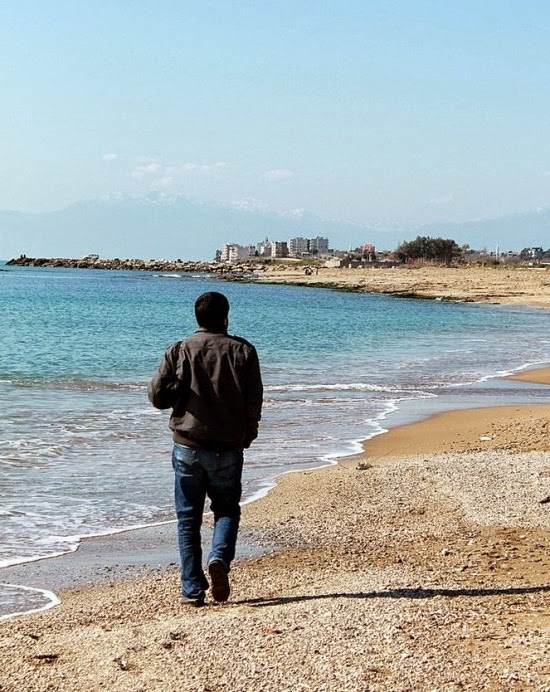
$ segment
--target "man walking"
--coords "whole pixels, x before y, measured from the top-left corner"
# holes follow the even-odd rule
[[[183,601],[191,605],[203,606],[209,584],[202,567],[201,527],[206,497],[210,499],[214,522],[211,550],[207,559],[213,599],[218,602],[227,601],[230,591],[228,575],[235,551],[240,518],[240,502],[242,491],[243,452],[257,436],[262,404],[263,390],[258,357],[254,346],[244,339],[227,335],[229,303],[223,293],[206,292],[195,301],[195,316],[199,327],[193,335],[170,346],[166,351],[156,372],[148,386],[148,398],[157,409],[172,409],[169,425],[174,439],[172,462],[175,474],[175,506],[177,515]]]

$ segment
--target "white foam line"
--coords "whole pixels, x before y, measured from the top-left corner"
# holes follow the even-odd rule
[[[365,436],[346,442],[352,447],[352,451],[344,451],[331,453],[318,457],[319,464],[308,467],[295,468],[265,479],[264,485],[249,497],[245,499],[241,504],[244,505],[254,502],[266,496],[272,489],[276,487],[277,479],[282,476],[307,471],[312,471],[334,465],[338,464],[341,459],[361,453],[364,449],[363,443],[379,435],[387,433],[392,428],[386,428],[378,423],[378,429]],[[398,405],[401,401],[412,401],[414,397],[410,399],[406,397],[402,398],[391,400],[387,409],[382,411],[372,419],[366,421],[371,423],[385,420],[401,409]],[[509,373],[499,373],[467,384],[475,384],[481,381],[500,378],[518,371],[516,370]],[[426,393],[426,396],[417,398],[438,398],[437,394]],[[465,386],[465,382],[458,385],[447,385],[450,386]],[[424,418],[430,418],[429,414]],[[533,367],[532,365],[523,367]],[[521,367],[519,371],[524,371]]]
[[[78,550],[78,544],[73,546],[70,546],[68,550],[59,551],[45,555],[41,555],[29,557],[24,557],[11,559],[7,559],[0,561],[0,568],[10,567],[19,565],[62,556]]]
[[[386,402],[389,406],[373,418],[366,421],[372,424],[374,422],[378,423],[378,429],[365,436],[357,439],[346,441],[352,447],[351,451],[334,452],[318,457],[319,464],[311,466],[292,469],[265,479],[264,485],[241,503],[245,505],[254,502],[266,496],[276,485],[278,478],[285,475],[307,471],[312,471],[338,464],[341,459],[359,454],[364,451],[363,443],[379,435],[387,433],[393,426],[386,428],[380,425],[379,421],[387,420],[390,416],[400,410],[398,404],[404,401],[411,401],[415,398],[403,397]],[[446,385],[450,387],[470,385],[493,379],[502,378],[515,373],[538,367],[544,367],[547,361],[539,363],[532,363],[511,371],[502,371],[490,376],[485,377],[470,383],[460,383],[456,385]],[[417,398],[438,398],[437,394],[426,393],[426,395]],[[424,420],[430,418],[432,414],[428,414],[419,419]]]
[[[514,375],[526,372],[530,370],[548,367],[548,361],[544,360],[542,361],[535,361],[512,369],[497,371],[487,375],[481,376],[477,379],[470,381],[455,383],[451,383],[445,386],[449,388],[458,388],[483,383],[497,379],[507,378]]]
[[[311,471],[338,464],[338,460],[363,452],[363,443],[381,434],[386,433],[390,430],[379,425],[377,430],[366,436],[347,442],[353,449],[324,455],[318,458],[319,464],[310,467],[293,469],[264,479],[263,486],[250,496],[242,501],[243,506],[256,501],[264,497],[275,487],[278,478],[285,475],[307,471]],[[52,600],[50,604],[41,608],[0,616],[0,621],[31,613],[43,611],[60,604],[60,601],[53,592],[41,589],[34,589],[30,587],[0,583],[0,585],[9,586],[26,590],[40,592]],[[175,520],[166,520],[150,524],[144,524],[91,534],[65,537],[69,539],[79,541],[86,538],[101,537],[150,527],[159,526],[175,522]],[[542,361],[538,363],[531,363],[507,372],[503,371],[470,383],[462,383],[447,386],[461,386],[491,379],[501,378],[511,374],[546,365],[548,361]],[[26,558],[13,562],[4,561],[0,566],[7,566],[56,557],[78,549],[79,542],[68,551],[64,551],[51,555]],[[381,412],[369,422],[385,420],[392,414],[399,410],[398,402],[410,399],[406,397],[392,400],[387,410]],[[437,398],[437,394],[424,393],[424,397],[418,398]]]
[[[114,535],[127,532],[170,524],[171,523],[175,523],[176,519],[169,519],[151,523],[146,523],[134,525],[127,527],[115,529],[110,529],[96,533],[84,534],[77,536],[69,536],[66,538],[71,539],[75,538],[79,540]]]
[[[363,437],[347,441],[347,443],[351,448],[344,451],[334,452],[318,457],[319,463],[316,465],[291,469],[273,476],[265,479],[264,485],[249,497],[243,500],[242,505],[246,505],[261,499],[267,495],[276,486],[278,478],[295,473],[300,473],[308,471],[313,471],[331,466],[337,465],[341,459],[357,455],[364,451],[363,443],[379,435],[389,432],[389,429],[378,425],[378,429]],[[385,420],[390,414],[400,410],[395,401],[387,410],[382,412],[367,422]]]
[[[14,566],[48,559],[62,556],[76,551],[80,546],[81,541],[86,539],[93,538],[104,537],[147,528],[152,527],[161,526],[166,524],[175,523],[176,519],[170,519],[157,522],[140,524],[116,529],[108,529],[95,533],[64,536],[63,540],[68,542],[69,546],[68,550],[60,551],[44,555],[11,559],[0,561],[0,568]]]
[[[49,599],[49,603],[41,607],[0,616],[0,621],[4,621],[24,615],[27,615],[44,611],[61,604],[61,601],[56,594],[49,590],[30,587],[26,586],[7,583],[0,583],[0,586],[3,586],[11,588],[34,592],[42,594],[45,598]]]
[[[369,384],[362,382],[360,383],[323,383],[315,384],[299,383],[276,385],[268,385],[265,387],[266,391],[289,392],[314,391],[334,391],[332,390],[341,391],[380,392],[390,392],[401,391],[401,388],[397,387]]]
[[[544,369],[550,367],[550,363],[546,360],[541,361],[537,361],[531,362],[521,366],[515,370],[512,374],[517,374],[527,372],[530,370],[539,369]]]

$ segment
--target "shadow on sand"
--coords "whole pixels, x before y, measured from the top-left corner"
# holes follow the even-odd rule
[[[342,598],[347,599],[406,599],[417,600],[434,598],[440,596],[449,598],[460,597],[472,597],[476,598],[483,597],[513,595],[525,595],[539,593],[550,592],[550,586],[542,585],[541,586],[489,588],[458,588],[454,589],[438,588],[406,588],[377,591],[349,593],[330,593],[302,596],[283,596],[272,598],[256,598],[233,601],[233,605],[247,605],[255,607],[261,607],[279,605],[317,600]]]

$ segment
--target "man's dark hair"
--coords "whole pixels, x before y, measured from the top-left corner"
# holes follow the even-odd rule
[[[222,294],[218,292],[207,292],[198,297],[195,303],[195,317],[200,327],[213,331],[222,331],[226,328],[225,321],[227,319],[229,311],[229,303],[226,297]]]

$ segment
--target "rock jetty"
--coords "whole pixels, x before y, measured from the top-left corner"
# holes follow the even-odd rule
[[[147,260],[139,259],[102,259],[96,255],[92,255],[81,258],[35,258],[23,255],[8,261],[5,265],[10,266],[54,267],[88,269],[145,271],[160,272],[182,272],[227,274],[231,276],[256,273],[265,270],[265,265],[257,262],[248,262],[230,263],[195,261],[152,259]]]

